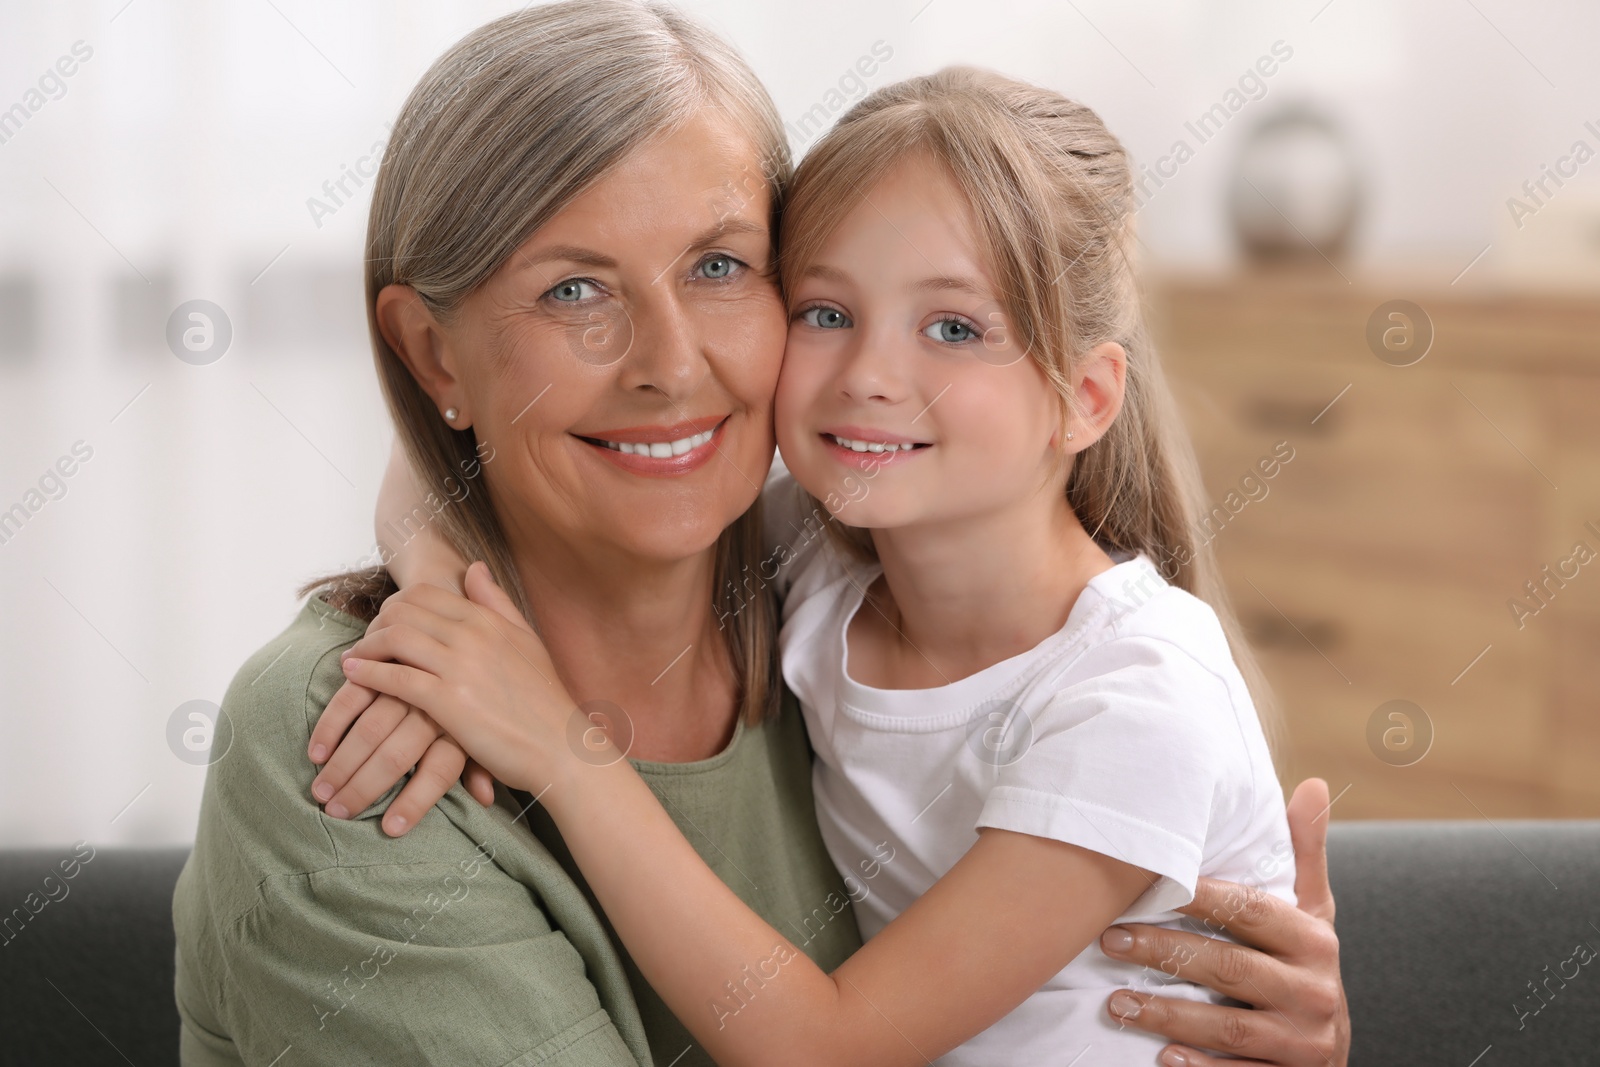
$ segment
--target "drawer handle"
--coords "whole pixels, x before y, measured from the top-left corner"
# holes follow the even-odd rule
[[[1257,648],[1292,651],[1297,648],[1307,652],[1318,650],[1326,651],[1342,644],[1344,630],[1337,621],[1324,617],[1286,617],[1275,612],[1252,610],[1241,613],[1241,622],[1252,645]]]
[[[1305,402],[1274,398],[1255,397],[1244,402],[1241,419],[1248,426],[1256,430],[1275,432],[1292,430],[1304,435],[1328,435],[1334,431],[1337,421],[1337,409],[1327,410],[1326,402],[1314,401]]]

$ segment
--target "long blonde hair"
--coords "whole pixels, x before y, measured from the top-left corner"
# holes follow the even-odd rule
[[[568,0],[503,16],[471,32],[442,55],[420,79],[401,109],[376,178],[366,239],[365,292],[371,341],[382,389],[401,440],[418,479],[440,496],[478,462],[476,435],[450,426],[377,328],[378,292],[395,282],[413,287],[436,318],[448,322],[471,292],[497,271],[527,238],[633,151],[711,108],[725,113],[744,133],[763,164],[753,183],[771,193],[774,227],[791,166],[783,125],[764,87],[732,46],[667,5],[620,0]],[[733,623],[724,627],[747,721],[756,721],[776,706],[775,611],[768,596],[741,596],[734,580],[761,557],[759,503],[724,531],[717,545],[713,609]],[[487,484],[440,511],[441,531],[465,559],[483,559],[526,616],[529,607]],[[321,591],[341,606],[370,618],[393,585],[381,567],[314,582],[301,592]]]
[[[879,89],[856,105],[808,153],[795,174],[781,226],[781,273],[790,293],[839,223],[891,168],[911,155],[927,156],[946,169],[971,206],[1013,340],[1035,360],[1059,395],[1064,415],[1073,411],[1072,362],[1102,342],[1118,342],[1127,353],[1126,390],[1121,412],[1103,436],[1076,456],[1066,482],[1065,495],[1078,519],[1096,540],[1117,550],[1147,555],[1170,583],[1206,601],[1218,615],[1269,736],[1278,732],[1269,692],[1223,589],[1215,559],[1199,525],[1203,493],[1194,454],[1147,331],[1134,267],[1133,176],[1126,151],[1092,110],[1052,91],[981,69],[954,67]],[[831,531],[853,551],[871,558],[871,537],[828,516]]]

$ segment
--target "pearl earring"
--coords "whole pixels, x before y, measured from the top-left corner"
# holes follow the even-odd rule
[[[1075,434],[1073,433],[1075,432],[1068,430],[1065,435],[1066,439],[1070,440],[1074,438]]]
[[[455,407],[448,407],[444,413],[444,417],[447,422],[453,424],[459,413]]]

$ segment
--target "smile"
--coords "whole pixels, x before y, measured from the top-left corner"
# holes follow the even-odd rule
[[[928,452],[932,447],[932,442],[915,441],[904,436],[869,427],[850,425],[840,425],[832,429],[819,432],[818,437],[823,444],[825,453],[835,461],[847,467],[873,472],[914,462],[914,458]]]
[[[870,452],[877,453],[893,453],[901,451],[929,447],[926,443],[907,442],[902,443],[856,440],[832,434],[821,435],[839,446],[860,453]]]
[[[612,465],[633,474],[663,476],[683,475],[700,468],[718,453],[720,438],[730,416],[718,416],[685,421],[671,425],[644,426],[603,430],[593,435],[573,434],[593,449],[595,454]]]
[[[668,442],[643,442],[611,441],[600,438],[590,439],[610,449],[624,454],[646,456],[654,458],[668,458],[681,455],[710,442],[715,432],[715,428],[693,435]]]

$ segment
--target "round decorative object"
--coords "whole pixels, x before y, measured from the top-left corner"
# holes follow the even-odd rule
[[[1355,155],[1334,120],[1308,105],[1295,105],[1264,119],[1248,136],[1236,164],[1229,195],[1230,216],[1237,237],[1247,253],[1258,259],[1335,258],[1346,250],[1361,208],[1361,180]]]

